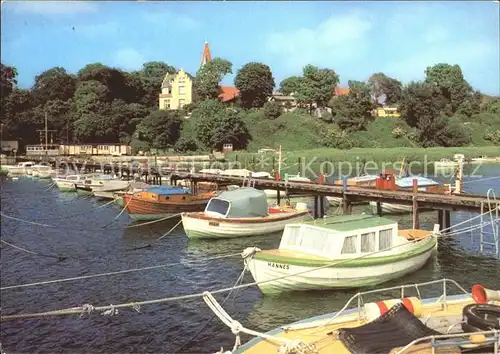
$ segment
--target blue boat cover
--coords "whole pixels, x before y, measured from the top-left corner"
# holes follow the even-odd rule
[[[161,195],[169,195],[188,194],[192,194],[191,190],[180,187],[166,186],[157,186],[149,188],[145,191]]]
[[[411,188],[413,185],[413,179],[417,179],[418,188],[419,187],[423,187],[430,186],[439,185],[439,183],[431,179],[425,177],[419,176],[412,176],[408,177],[404,177],[396,180],[396,185],[401,188]]]

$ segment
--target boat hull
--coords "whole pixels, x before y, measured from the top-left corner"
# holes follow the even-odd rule
[[[94,191],[93,193],[95,197],[97,197],[103,199],[114,199],[114,192],[112,191]]]
[[[93,194],[93,192],[91,188],[89,187],[80,186],[76,185],[76,191],[78,195],[83,196],[92,196]]]
[[[412,211],[412,206],[399,204],[391,203],[381,203],[381,205],[382,213],[387,214],[396,214],[411,213]],[[370,205],[372,209],[372,213],[376,215],[377,213],[377,206],[376,202],[371,201]]]
[[[355,288],[379,284],[402,276],[417,270],[426,263],[434,250],[437,242],[434,236],[427,239],[404,247],[404,252],[397,254],[379,257],[368,257],[347,262],[343,259],[323,261],[290,258],[277,255],[258,253],[246,261],[255,281],[264,283],[258,285],[263,294],[278,294],[283,292],[292,291],[339,289]],[[285,278],[274,280],[273,279],[296,273],[302,273]],[[333,265],[320,269],[316,269],[329,263]],[[336,266],[333,262],[344,262]]]
[[[195,212],[204,210],[210,198],[197,200],[187,202],[161,202],[151,201],[135,198],[134,195],[123,194],[122,198],[128,214],[134,220],[140,221],[141,220],[156,220],[184,212]]]
[[[61,180],[56,180],[55,183],[58,189],[62,192],[76,192],[76,187],[74,182],[65,181]]]
[[[209,238],[213,239],[224,238],[235,238],[240,237],[262,235],[282,231],[287,223],[299,222],[310,217],[308,211],[281,213],[262,218],[253,218],[229,219],[208,217],[200,213],[182,213],[182,219],[183,225],[186,235],[190,238],[194,239]]]

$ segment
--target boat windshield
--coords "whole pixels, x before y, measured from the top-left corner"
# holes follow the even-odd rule
[[[228,201],[220,199],[214,198],[212,198],[209,202],[205,210],[206,213],[222,215],[220,216],[226,216],[228,212],[230,207],[230,203]]]

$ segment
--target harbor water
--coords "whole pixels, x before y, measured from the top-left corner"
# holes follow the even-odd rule
[[[1,315],[41,312],[90,304],[101,306],[193,294],[232,286],[243,269],[243,259],[237,254],[247,247],[256,246],[262,249],[277,248],[280,240],[280,234],[248,238],[208,241],[189,241],[180,226],[158,242],[146,247],[176,224],[179,220],[171,220],[140,227],[124,229],[132,222],[125,212],[117,218],[121,210],[119,206],[68,193],[61,193],[49,181],[21,178],[1,182],[1,210],[3,214],[36,223],[32,224],[1,217],[1,240],[35,253],[30,253],[1,243],[1,287],[47,281],[163,264],[172,264],[163,268],[3,290],[1,296]],[[141,306],[138,310],[121,308],[114,316],[104,316],[97,312],[82,316],[74,315],[43,317],[2,322],[0,342],[5,353],[157,353],[213,353],[221,349],[230,350],[234,344],[234,335],[216,316],[200,334],[193,338],[213,315],[201,298]],[[357,290],[288,293],[277,297],[263,296],[255,285],[232,293],[223,306],[227,312],[247,328],[264,331],[308,317],[339,310]],[[443,278],[454,279],[468,290],[475,283],[481,283],[488,288],[500,289],[500,261],[492,255],[479,254],[479,230],[441,239],[436,253],[423,268],[414,273],[381,286],[415,283]],[[492,188],[500,198],[499,164],[484,165],[475,173],[482,178],[464,177],[464,192],[484,195]],[[437,212],[427,212],[420,215],[421,228],[432,229],[437,220]],[[478,215],[469,212],[451,212],[452,225]],[[399,221],[401,228],[411,228],[411,214],[390,217]],[[370,212],[369,206],[357,206],[354,212]],[[246,274],[243,282],[253,282],[252,275]],[[237,256],[217,259],[212,258],[230,254]],[[226,294],[220,294],[215,297],[222,302]]]

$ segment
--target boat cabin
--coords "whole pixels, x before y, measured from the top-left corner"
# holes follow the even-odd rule
[[[279,248],[281,250],[291,250],[331,259],[350,258],[358,257],[363,254],[385,250],[405,242],[404,238],[398,236],[398,225],[396,221],[385,218],[369,215],[343,215],[295,224],[287,224],[283,233]],[[386,255],[385,252],[376,255],[381,256]]]
[[[419,191],[436,192],[440,192],[442,189],[441,185],[438,182],[428,178],[420,176],[412,176],[397,178],[393,171],[383,171],[376,180],[375,184],[377,189],[392,190],[402,189],[405,190],[412,189],[414,181],[416,178]]]
[[[157,187],[152,187],[145,190],[134,193],[134,196],[140,199],[160,202],[174,200],[178,201],[187,199],[187,197],[192,196],[191,190],[184,188],[180,187],[164,186],[155,186]]]
[[[240,188],[235,190],[222,192],[219,196],[210,199],[204,211],[205,215],[212,217],[225,218],[240,218],[263,217],[268,216],[268,207],[266,194],[262,191],[254,188],[247,187],[245,188]]]

